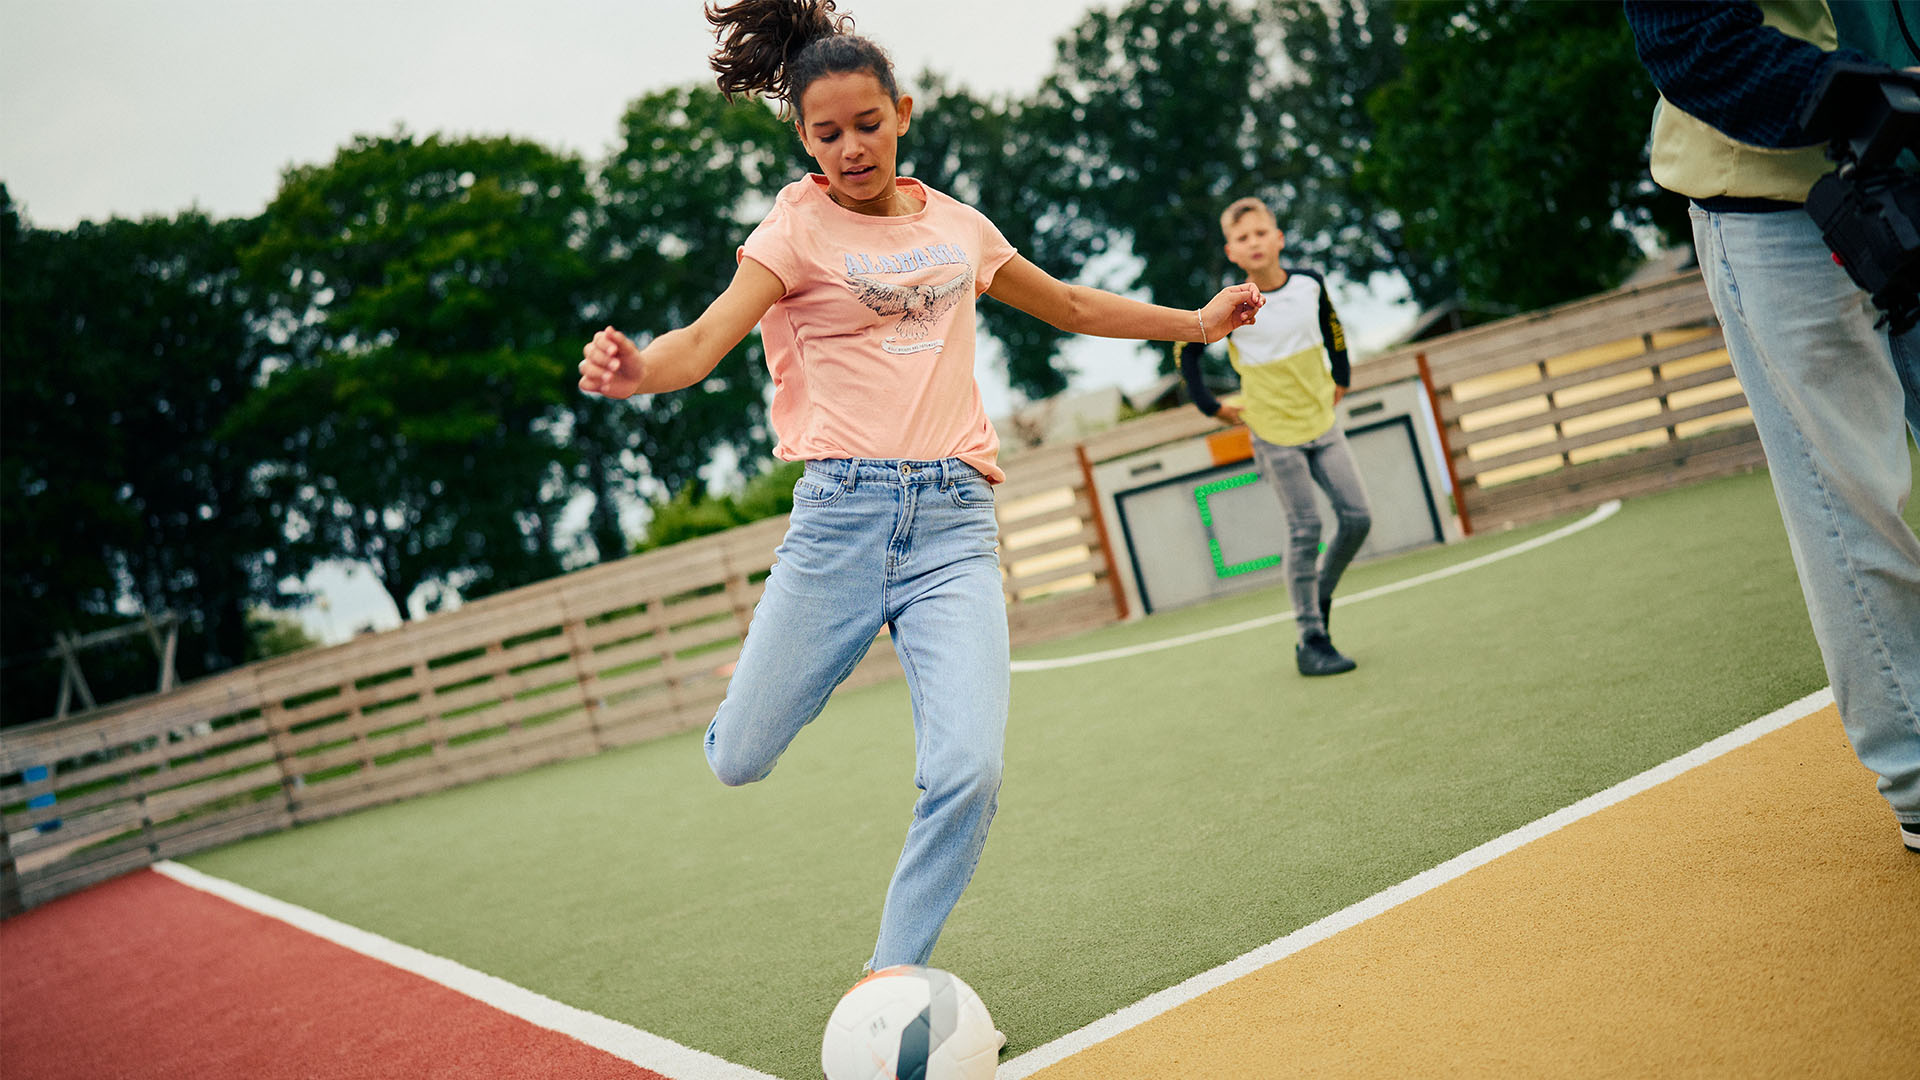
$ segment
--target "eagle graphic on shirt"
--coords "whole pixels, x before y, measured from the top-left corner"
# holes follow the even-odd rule
[[[924,341],[939,319],[947,314],[971,291],[975,278],[972,266],[965,266],[961,273],[944,283],[936,285],[887,283],[859,274],[847,273],[847,283],[861,302],[879,315],[900,315],[894,334],[883,341],[882,348],[888,352],[902,355],[944,348],[944,340]],[[918,342],[910,345],[897,342]]]

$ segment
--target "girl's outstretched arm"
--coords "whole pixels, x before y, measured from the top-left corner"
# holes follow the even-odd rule
[[[584,392],[618,398],[678,390],[699,382],[708,376],[724,356],[745,337],[786,290],[777,276],[753,259],[742,259],[728,288],[689,326],[664,334],[642,349],[612,326],[599,331],[583,349],[578,387]]]
[[[997,270],[987,294],[1067,332],[1114,338],[1174,341],[1218,341],[1236,327],[1252,323],[1264,299],[1252,282],[1231,286],[1216,294],[1199,312],[1144,303],[1098,289],[1062,283],[1022,256],[1016,255]]]

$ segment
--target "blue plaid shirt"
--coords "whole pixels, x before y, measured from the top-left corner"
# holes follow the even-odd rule
[[[1830,138],[1829,132],[1804,130],[1797,121],[1826,67],[1838,61],[1879,64],[1875,58],[1846,47],[1829,53],[1763,24],[1761,11],[1753,2],[1702,2],[1698,0],[1625,0],[1625,12],[1639,56],[1661,94],[1677,107],[1739,141],[1759,147],[1784,148],[1822,144]]]

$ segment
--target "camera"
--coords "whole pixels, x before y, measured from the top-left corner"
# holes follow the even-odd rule
[[[1837,262],[1885,314],[1882,320],[1896,336],[1920,322],[1920,176],[1900,165],[1902,154],[1920,148],[1920,75],[1855,63],[1834,63],[1820,81],[1800,119],[1802,128],[1835,132],[1827,151],[1838,167],[1813,185],[1805,204]]]

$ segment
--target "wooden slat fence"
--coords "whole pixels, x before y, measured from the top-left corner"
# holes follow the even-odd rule
[[[1455,485],[1457,507],[1470,531],[1521,523],[1760,466],[1765,459],[1700,276],[1695,272],[1613,292],[1405,347],[1361,367],[1379,376],[1410,370],[1426,378]]]
[[[245,667],[174,691],[0,734],[0,822],[6,834],[14,907],[27,906],[133,867],[246,836],[680,730],[710,716],[765,574],[781,523],[773,522],[596,568],[471,604],[461,610],[337,646]],[[51,805],[29,805],[43,795],[54,795]]]
[[[47,722],[0,730],[0,913],[14,912],[129,870],[249,836],[704,725],[721,699],[786,521],[779,517],[571,574],[340,645],[246,666],[178,689]],[[1025,461],[1000,493],[1003,568],[1014,640],[1022,644],[1114,621],[1101,536],[1087,522],[1091,499],[1070,453]],[[847,683],[858,686],[896,677],[900,669],[884,632]]]
[[[719,702],[786,521],[780,517],[567,575],[344,644],[250,665],[163,693],[40,724],[0,729],[0,914],[10,913],[129,870],[252,835],[701,726]],[[1356,365],[1356,389],[1420,376],[1424,362],[1464,508],[1478,525],[1522,521],[1760,463],[1759,449],[1695,274],[1440,338]],[[1138,419],[1073,445],[1007,455],[1008,480],[996,491],[1010,629],[1016,646],[1114,623],[1125,614],[1091,483],[1091,464],[1220,429],[1196,410],[1178,409]],[[884,633],[848,681],[855,686],[894,677],[900,670]]]

